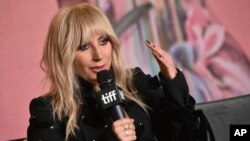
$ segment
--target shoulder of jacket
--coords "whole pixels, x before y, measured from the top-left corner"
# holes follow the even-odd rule
[[[53,111],[50,98],[43,96],[39,97],[38,97],[31,100],[29,108],[30,112],[30,122],[31,122],[39,126],[44,127],[51,126],[53,123]]]
[[[136,67],[135,68],[131,68],[131,70],[133,74],[133,78],[135,82],[139,79],[140,79],[144,78],[145,74],[144,73],[141,69],[142,68]]]
[[[140,74],[141,73],[145,75],[141,68],[139,67],[134,67],[136,68],[131,68],[132,71],[134,75]]]
[[[147,89],[149,84],[149,79],[150,81],[151,77],[150,75],[146,75],[142,70],[141,68],[137,67],[133,68],[132,67],[133,77],[133,81],[135,88],[139,91],[143,91]]]
[[[140,87],[145,90],[146,89],[154,90],[158,89],[161,85],[159,79],[157,75],[153,76],[152,76],[149,74],[145,74],[142,70],[141,68],[137,67],[133,69],[134,79],[135,86],[136,85]]]
[[[51,105],[51,99],[49,97],[45,96],[39,96],[41,97],[33,98],[30,103],[30,104],[29,108],[30,106],[30,109],[42,107],[50,107]]]

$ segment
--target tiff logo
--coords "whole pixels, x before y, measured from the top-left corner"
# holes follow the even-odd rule
[[[116,100],[116,93],[114,89],[113,91],[111,91],[107,93],[106,92],[103,96],[102,94],[102,100],[104,104],[107,104]]]

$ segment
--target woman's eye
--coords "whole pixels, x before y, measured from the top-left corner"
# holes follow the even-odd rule
[[[79,50],[83,51],[88,49],[89,47],[90,49],[90,45],[88,44],[84,44],[86,45],[81,45],[78,47],[78,51]]]
[[[106,45],[109,41],[107,38],[102,38],[104,39],[101,39],[99,44],[102,46]]]

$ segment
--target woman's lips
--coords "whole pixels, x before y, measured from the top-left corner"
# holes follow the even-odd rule
[[[107,69],[105,67],[105,65],[101,65],[103,66],[97,66],[89,68],[95,73],[98,73],[99,71]]]

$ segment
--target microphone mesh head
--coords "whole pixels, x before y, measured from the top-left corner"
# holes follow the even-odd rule
[[[111,73],[107,70],[103,70],[97,73],[97,80],[100,85],[107,82],[107,81],[111,81],[113,79]]]

